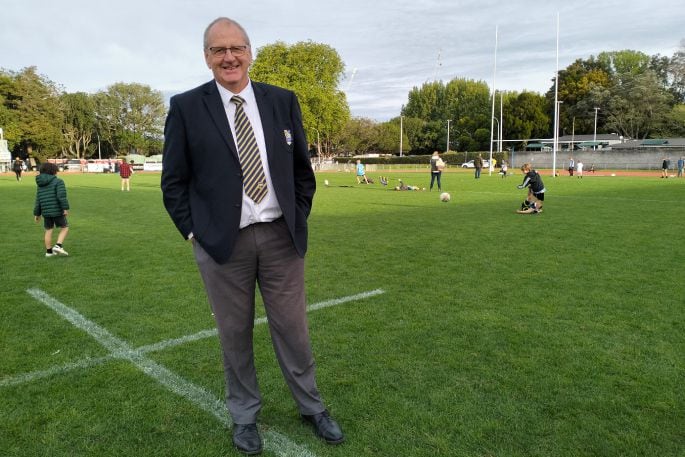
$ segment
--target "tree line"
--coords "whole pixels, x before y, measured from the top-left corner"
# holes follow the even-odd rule
[[[298,96],[313,155],[340,156],[370,153],[400,154],[400,134],[403,154],[426,154],[434,150],[485,151],[490,149],[490,131],[493,121],[497,132],[500,122],[504,139],[521,141],[510,145],[521,147],[528,138],[552,138],[555,91],[554,79],[545,95],[529,91],[498,91],[494,94],[485,82],[463,78],[428,82],[410,89],[399,116],[384,122],[352,116],[344,92],[339,89],[344,73],[345,66],[337,51],[328,45],[307,41],[288,45],[280,41],[260,48],[249,73],[252,79],[291,88]],[[133,153],[151,155],[161,153],[166,106],[162,93],[142,84],[115,83],[103,90],[92,94],[82,92],[68,93],[32,66],[18,71],[0,69],[0,123],[13,155],[44,160],[48,158],[109,158]],[[597,121],[597,132],[614,132],[629,138],[685,136],[685,38],[673,56],[649,55],[631,50],[604,52],[586,59],[578,59],[560,72],[558,89],[560,134],[592,134]],[[493,94],[495,98],[495,121],[491,119]],[[448,119],[450,133],[447,145]]]

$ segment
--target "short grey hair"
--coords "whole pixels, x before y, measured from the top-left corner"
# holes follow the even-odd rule
[[[233,26],[238,28],[242,34],[245,40],[247,46],[251,48],[250,40],[248,35],[244,28],[236,21],[227,17],[218,17],[209,24],[206,28],[204,32],[203,39],[203,49],[208,49],[209,45],[208,39],[211,28],[218,23],[225,22]]]

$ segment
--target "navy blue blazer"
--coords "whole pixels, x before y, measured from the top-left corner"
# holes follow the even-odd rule
[[[186,239],[191,232],[195,239],[216,262],[222,264],[229,260],[239,229],[243,193],[242,176],[238,153],[216,83],[212,80],[194,89],[172,97],[164,131],[163,168],[161,183],[164,204],[168,213],[182,236]],[[303,128],[300,106],[293,92],[276,86],[252,82],[263,129],[272,184],[297,253],[303,257],[307,249],[307,219],[310,214],[316,183],[309,156],[307,142]]]

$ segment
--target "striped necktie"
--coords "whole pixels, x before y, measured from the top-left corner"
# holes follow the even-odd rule
[[[238,150],[243,176],[243,184],[246,195],[256,203],[260,203],[268,193],[267,185],[258,147],[251,124],[245,113],[242,105],[245,101],[241,97],[233,96],[230,101],[236,105],[235,120],[235,128]]]

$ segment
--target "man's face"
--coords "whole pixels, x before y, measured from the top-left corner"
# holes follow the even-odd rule
[[[207,65],[212,71],[216,81],[225,88],[234,93],[238,93],[245,88],[248,83],[248,70],[252,60],[251,50],[246,38],[238,27],[226,22],[217,22],[210,30],[208,34],[208,48],[204,52]],[[225,48],[237,48],[246,47],[243,55],[237,56]],[[216,55],[212,50],[221,49],[226,52]]]

